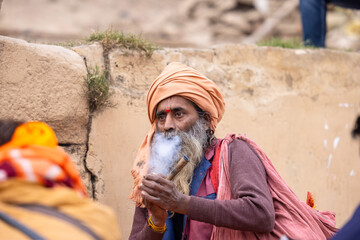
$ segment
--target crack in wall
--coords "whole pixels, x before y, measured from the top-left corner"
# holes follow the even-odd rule
[[[85,170],[90,176],[91,190],[92,195],[91,197],[95,200],[97,200],[96,191],[96,184],[98,180],[98,177],[88,168],[87,164],[87,160],[89,148],[89,138],[91,130],[91,127],[93,115],[91,113],[89,116],[89,120],[87,126],[87,134],[85,148],[85,152],[83,162]]]
[[[98,177],[88,168],[87,161],[88,154],[89,148],[89,143],[91,128],[93,115],[90,111],[88,122],[86,127],[87,129],[85,147],[85,152],[83,160],[84,168],[85,170],[90,176],[91,192],[92,196],[90,196],[92,199],[97,200],[96,191],[96,184],[98,180]],[[83,57],[87,73],[89,73],[86,57]]]
[[[84,145],[81,143],[58,143],[59,146],[64,147],[79,146]]]
[[[99,178],[89,167],[87,162],[89,149],[89,144],[91,129],[92,124],[93,114],[91,111],[89,114],[88,122],[86,126],[87,129],[85,147],[85,152],[82,161],[84,168],[86,173],[90,175],[90,182],[91,196],[89,196],[95,200],[97,200],[98,197],[96,193],[101,189],[96,189],[97,183],[99,182]],[[107,81],[112,82],[111,75],[109,71],[110,67],[109,51],[111,50],[106,47],[105,47],[103,43],[101,43],[103,50],[103,55],[105,71],[105,76],[107,80]],[[83,59],[86,69],[88,75],[89,73],[89,69],[86,57],[84,56],[83,55]],[[68,144],[64,143],[65,147]]]

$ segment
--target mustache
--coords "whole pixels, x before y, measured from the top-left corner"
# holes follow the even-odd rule
[[[208,145],[208,132],[207,134],[208,129],[209,129],[207,125],[208,123],[205,119],[201,118],[199,118],[189,129],[185,131],[183,130],[179,130],[175,129],[167,131],[162,132],[161,133],[157,127],[156,129],[156,133],[163,134],[165,138],[172,138],[176,136],[179,136],[182,140],[183,143],[190,139],[190,138],[194,138],[198,141],[201,142],[201,146],[205,149]]]

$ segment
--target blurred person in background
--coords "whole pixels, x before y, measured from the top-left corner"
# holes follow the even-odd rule
[[[327,10],[327,4],[331,3],[333,5],[345,8],[360,9],[360,0],[300,0],[300,9],[301,17],[303,32],[303,40],[305,45],[319,47],[325,47],[326,36],[327,30],[326,18]]]
[[[350,220],[341,228],[331,240],[351,240],[360,239],[360,205],[358,205],[358,206]],[[360,116],[358,116],[353,130],[352,133],[353,138],[357,138],[360,144]]]
[[[111,209],[87,198],[86,189],[74,164],[66,152],[58,146],[57,139],[52,129],[46,124],[42,122],[23,122],[8,120],[0,120],[0,239],[74,239],[78,240],[103,239],[121,239],[114,213]]]

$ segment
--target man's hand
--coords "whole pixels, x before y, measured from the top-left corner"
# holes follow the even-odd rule
[[[151,215],[151,217],[150,215],[152,221],[155,225],[156,226],[160,227],[164,226],[168,215],[167,211],[164,209],[149,202],[147,202],[144,198],[144,203],[146,208],[150,211]]]
[[[146,202],[157,206],[163,209],[183,214],[187,214],[189,207],[190,197],[185,195],[181,193],[176,189],[175,185],[172,181],[166,180],[166,177],[158,174],[148,174],[142,181],[141,191],[142,196]]]

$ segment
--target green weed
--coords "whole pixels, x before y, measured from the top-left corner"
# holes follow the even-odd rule
[[[96,41],[102,43],[105,49],[110,49],[116,47],[121,47],[132,50],[136,50],[144,52],[149,58],[153,54],[154,50],[159,49],[159,47],[152,43],[144,39],[139,35],[132,34],[128,34],[110,29],[103,32],[97,32],[90,35],[89,37],[85,39],[88,42],[92,42]]]
[[[287,48],[294,49],[309,48],[313,49],[316,47],[308,45],[307,45],[303,43],[300,39],[291,39],[285,40],[278,38],[270,38],[272,39],[264,40],[263,40],[257,43],[258,46],[269,46]]]
[[[109,99],[112,94],[110,90],[110,84],[108,80],[106,78],[106,70],[102,72],[100,71],[98,67],[94,67],[96,68],[89,68],[88,70],[88,74],[85,80],[86,80],[87,86],[86,93],[88,100],[89,108],[91,113],[104,107],[108,107],[112,105],[109,100]]]

